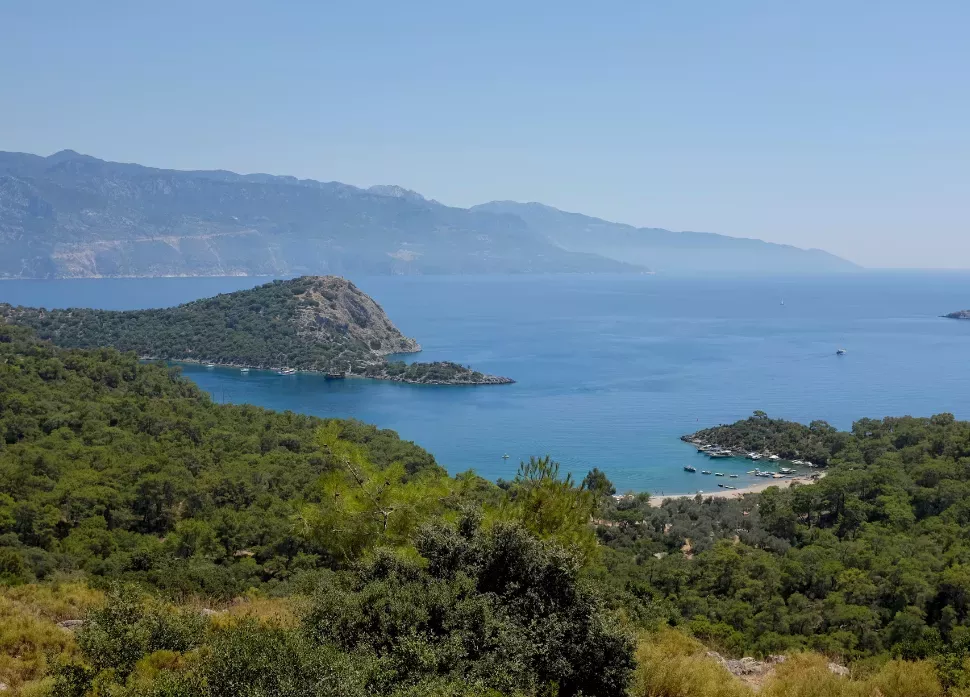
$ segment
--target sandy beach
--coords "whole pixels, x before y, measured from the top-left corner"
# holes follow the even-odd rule
[[[746,494],[759,493],[770,487],[775,486],[783,489],[796,483],[801,484],[810,484],[816,482],[809,476],[797,476],[783,479],[769,479],[732,490],[728,490],[716,487],[716,483],[712,483],[715,488],[711,490],[702,490],[701,495],[705,498],[741,498]],[[664,501],[682,498],[694,498],[698,492],[692,493],[664,495],[651,495],[650,506],[660,507]],[[819,478],[824,477],[824,472],[819,474]]]

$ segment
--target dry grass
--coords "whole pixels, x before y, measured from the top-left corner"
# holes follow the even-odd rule
[[[0,680],[15,694],[19,694],[26,683],[42,678],[47,668],[48,655],[73,655],[76,649],[72,633],[57,626],[59,621],[82,618],[88,610],[102,600],[101,594],[80,583],[0,587]]]
[[[637,667],[630,693],[631,697],[771,697],[943,697],[944,692],[937,678],[933,664],[929,661],[912,662],[890,661],[864,678],[840,677],[829,670],[829,660],[823,656],[807,653],[790,656],[764,677],[760,691],[748,686],[707,655],[703,645],[678,631],[669,629],[641,637],[637,652]],[[950,697],[970,697],[961,693],[950,692]]]
[[[705,655],[705,650],[702,644],[680,632],[673,630],[663,630],[657,633],[644,636],[639,643],[636,656],[637,665],[630,693],[632,697],[749,697],[755,693],[742,684],[723,667]]]

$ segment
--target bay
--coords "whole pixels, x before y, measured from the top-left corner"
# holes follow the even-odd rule
[[[941,319],[940,314],[970,306],[970,273],[872,272],[827,277],[683,278],[631,276],[380,277],[351,279],[382,305],[400,330],[422,343],[424,351],[408,360],[453,360],[518,380],[515,385],[479,387],[414,386],[367,380],[328,381],[316,375],[289,376],[187,365],[182,370],[218,401],[243,402],[325,416],[351,417],[391,429],[429,449],[452,473],[472,468],[490,479],[513,477],[520,460],[547,453],[580,478],[594,465],[605,471],[621,490],[680,493],[715,484],[682,471],[685,464],[746,476],[747,461],[709,461],[678,440],[682,433],[748,416],[754,410],[804,422],[822,418],[843,429],[862,416],[928,415],[946,411],[968,419],[970,322]],[[257,285],[269,279],[233,278],[105,279],[1,282],[0,302],[51,307],[78,306],[123,309],[165,306]]]

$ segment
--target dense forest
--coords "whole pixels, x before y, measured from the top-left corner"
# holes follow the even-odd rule
[[[322,372],[342,376],[362,376],[418,383],[451,384],[498,384],[512,381],[484,374],[453,362],[419,363],[388,362],[385,355],[420,351],[418,343],[402,334],[391,322],[378,304],[348,281],[337,277],[303,277],[286,281],[275,281],[253,289],[218,295],[170,308],[126,311],[114,311],[78,308],[49,310],[0,304],[0,319],[31,327],[41,337],[67,348],[113,347],[123,352],[134,351],[139,357],[194,361],[224,365],[268,369],[289,368]]]
[[[696,434],[711,442],[748,448],[767,442],[768,450],[812,457],[830,465],[818,484],[766,491],[740,500],[710,499],[674,499],[652,509],[640,496],[622,499],[600,515],[618,524],[600,527],[600,538],[612,551],[606,558],[610,577],[668,623],[687,627],[694,635],[731,653],[770,654],[808,648],[853,660],[886,654],[913,659],[944,655],[960,666],[970,647],[970,423],[957,421],[947,413],[928,418],[860,419],[850,432],[840,432],[820,422],[807,426],[769,419],[760,412],[747,420]]]
[[[705,652],[712,648],[727,656],[787,654],[758,684],[763,695],[967,696],[970,661],[970,424],[945,416],[858,421],[850,432],[772,420],[763,414],[717,430],[717,439],[741,443],[759,439],[775,449],[825,448],[826,476],[818,483],[734,499],[677,499],[654,508],[645,494],[618,496],[606,475],[595,468],[579,482],[545,457],[523,463],[515,479],[492,484],[469,472],[450,476],[421,448],[368,425],[216,403],[165,363],[147,364],[111,349],[64,349],[39,340],[27,328],[0,324],[0,691],[53,696],[219,695],[598,696],[751,695],[751,689]],[[829,661],[849,663],[849,677],[832,671]]]

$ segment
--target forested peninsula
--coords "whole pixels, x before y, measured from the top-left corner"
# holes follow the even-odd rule
[[[290,369],[325,373],[334,377],[364,377],[419,384],[456,385],[506,384],[514,381],[507,378],[487,375],[453,362],[413,363],[387,360],[386,355],[421,351],[418,342],[401,334],[377,303],[352,283],[340,277],[328,276],[276,281],[252,289],[219,295],[170,308],[127,311],[112,311],[78,308],[49,310],[0,304],[0,316],[6,321],[30,327],[42,338],[68,348],[112,347],[145,358],[196,362],[260,369]]]
[[[0,324],[0,682],[10,694],[58,697],[392,696],[397,697],[586,697],[743,696],[798,696],[967,697],[970,689],[970,424],[947,415],[860,420],[846,433],[818,422],[805,427],[761,415],[716,430],[721,441],[762,438],[772,450],[820,448],[828,475],[818,483],[729,500],[698,497],[649,506],[649,494],[618,495],[606,475],[595,468],[578,482],[546,457],[526,461],[512,481],[487,482],[470,472],[449,476],[430,454],[390,432],[357,423],[216,403],[172,366],[108,349],[66,349],[38,339],[28,328]]]

